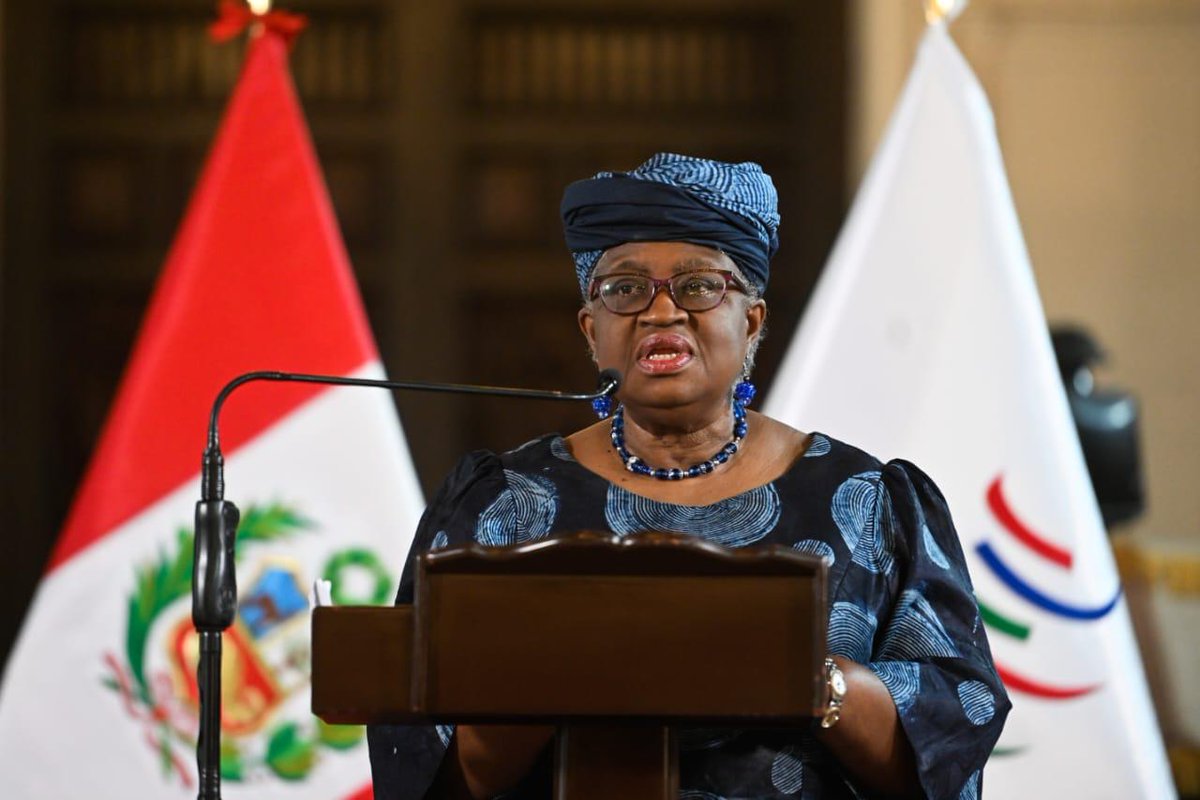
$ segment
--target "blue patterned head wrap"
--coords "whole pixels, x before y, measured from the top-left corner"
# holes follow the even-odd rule
[[[754,162],[730,163],[660,152],[629,173],[600,172],[592,178],[571,183],[564,192],[561,209],[567,246],[572,252],[581,289],[585,292],[593,269],[605,250],[624,243],[639,241],[682,241],[718,249],[726,253],[761,292],[768,282],[770,260],[778,248],[777,228],[780,222],[777,193],[770,177]]]

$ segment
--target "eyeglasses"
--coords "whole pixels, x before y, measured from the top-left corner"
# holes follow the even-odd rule
[[[636,274],[612,274],[594,278],[589,289],[589,299],[593,300],[599,297],[605,308],[613,313],[627,315],[639,313],[649,308],[660,289],[665,287],[676,306],[683,311],[698,312],[713,309],[721,303],[730,288],[744,292],[744,288],[732,272],[724,270],[702,270],[679,273],[668,278],[658,279]]]

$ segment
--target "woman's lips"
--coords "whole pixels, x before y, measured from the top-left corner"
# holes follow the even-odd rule
[[[666,374],[679,371],[694,359],[691,343],[681,335],[659,334],[648,337],[641,342],[637,350],[637,364],[640,370],[649,374]]]

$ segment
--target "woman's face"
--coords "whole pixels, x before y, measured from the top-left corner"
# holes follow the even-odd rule
[[[749,346],[761,331],[766,311],[763,300],[754,301],[731,285],[720,304],[706,311],[690,312],[677,308],[665,286],[661,287],[646,310],[628,315],[612,313],[598,298],[588,301],[579,313],[579,323],[601,369],[616,368],[624,378],[618,396],[629,407],[680,409],[687,406],[700,413],[715,411],[727,405],[730,389],[740,375]],[[624,243],[605,252],[595,268],[594,278],[626,273],[662,279],[684,272],[720,270],[741,274],[728,255],[709,247],[679,242]]]

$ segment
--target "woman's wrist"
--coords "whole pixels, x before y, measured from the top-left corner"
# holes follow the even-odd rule
[[[819,727],[823,729],[830,729],[839,722],[843,705],[847,692],[847,684],[844,673],[833,657],[826,657],[824,662],[825,688],[825,701],[824,712],[818,721]]]
[[[920,792],[912,749],[902,726],[891,694],[872,669],[842,656],[832,656],[835,665],[842,674],[846,685],[837,723],[830,727],[821,727],[819,719],[814,726],[815,734],[840,762],[858,785],[870,791],[898,797],[918,796]]]

